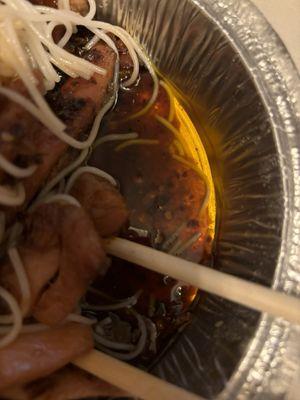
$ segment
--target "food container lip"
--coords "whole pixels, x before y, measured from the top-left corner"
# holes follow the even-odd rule
[[[252,78],[268,112],[280,157],[285,199],[285,209],[282,235],[281,250],[273,280],[273,288],[300,297],[300,287],[298,283],[300,275],[300,252],[299,248],[300,236],[297,228],[300,215],[298,206],[300,198],[299,184],[300,178],[300,72],[283,42],[257,6],[247,0],[227,1],[229,7],[225,7],[223,0],[192,0],[206,16],[219,26],[239,55]],[[268,395],[264,390],[270,390],[270,382],[274,387],[274,399],[289,393],[289,384],[296,380],[299,372],[300,342],[300,332],[299,327],[294,326],[278,318],[262,315],[255,335],[251,342],[245,355],[237,369],[218,398],[225,400],[235,398],[250,398],[257,394],[257,389]],[[270,361],[280,360],[273,373],[264,359],[269,352],[273,353]],[[236,11],[235,17],[243,22],[237,26],[231,21]],[[270,332],[276,332],[275,345],[270,343],[272,339]],[[285,348],[287,357],[280,357],[280,348]],[[235,3],[235,11],[231,12],[231,6]],[[279,382],[274,385],[276,378]],[[260,368],[259,374],[256,368]]]
[[[198,23],[205,18],[197,18],[200,14],[213,24],[227,40],[238,56],[253,83],[266,112],[267,119],[270,126],[279,169],[278,180],[282,186],[282,220],[282,228],[280,232],[279,254],[274,263],[276,269],[274,275],[272,269],[272,285],[274,289],[281,290],[296,296],[300,296],[300,236],[299,231],[300,211],[298,207],[300,201],[300,77],[295,65],[282,41],[255,5],[248,0],[98,0],[101,5],[100,12],[104,13],[105,18],[128,28],[148,51],[154,61],[161,62],[161,58],[170,56],[169,49],[174,45],[173,32],[185,35],[179,25],[184,25],[183,14],[191,19],[187,22],[194,27],[194,35],[200,35],[198,26],[194,23],[194,16]],[[299,364],[300,354],[300,340],[295,327],[281,320],[263,315],[243,358],[220,396],[221,399],[244,399],[253,397],[263,399],[264,395],[277,399],[288,393],[291,377]],[[152,35],[160,36],[158,49],[154,48],[157,44]],[[168,30],[172,29],[175,20],[178,25],[168,37]],[[187,58],[192,54],[190,48],[185,47]],[[210,40],[209,33],[198,40]],[[182,369],[177,375],[186,373]],[[174,43],[182,50],[180,43]],[[169,43],[163,43],[166,37]],[[163,65],[170,67],[167,61]],[[181,56],[173,59],[178,61]],[[196,63],[191,63],[191,69]],[[170,377],[172,373],[164,376]],[[183,56],[180,61],[185,61]]]

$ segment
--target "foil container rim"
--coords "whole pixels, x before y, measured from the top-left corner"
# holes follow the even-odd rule
[[[150,0],[98,0],[101,13],[104,17],[125,27],[147,49],[153,60],[162,66],[164,71],[177,80],[178,88],[191,88],[190,97],[196,104],[202,94],[194,87],[199,85],[198,65],[195,61],[189,65],[190,58],[196,51],[204,57],[203,65],[208,68],[201,77],[202,90],[207,76],[214,78],[215,70],[209,69],[207,60],[211,60],[210,45],[212,40],[221,45],[216,56],[217,62],[223,63],[223,55],[228,63],[233,62],[236,52],[238,68],[223,68],[228,73],[237,71],[238,82],[243,83],[244,76],[249,83],[246,87],[253,96],[250,102],[242,102],[242,108],[257,101],[258,107],[253,109],[251,116],[258,110],[261,119],[252,118],[254,125],[263,122],[256,130],[247,130],[246,144],[258,143],[251,139],[251,135],[265,134],[263,143],[274,158],[274,182],[279,185],[279,189],[274,185],[264,186],[278,192],[278,203],[272,201],[269,208],[263,206],[258,210],[270,210],[281,213],[271,221],[281,222],[278,229],[267,228],[272,236],[268,243],[277,247],[264,264],[272,269],[267,281],[276,289],[296,295],[300,293],[300,138],[297,134],[300,130],[300,80],[294,64],[282,42],[258,9],[249,0]],[[243,353],[232,375],[219,374],[226,385],[219,399],[257,399],[270,400],[286,398],[300,355],[300,342],[297,328],[282,320],[263,315],[257,324],[247,327],[253,334],[239,353]],[[201,373],[193,375],[194,381],[187,379],[181,365],[173,366],[177,355],[172,353],[169,360],[155,372],[160,376],[185,386],[192,384],[198,388],[202,384]],[[192,74],[181,82],[175,70],[176,65],[172,61],[180,62],[182,53],[186,55],[182,70],[188,66]],[[207,381],[217,389],[206,391],[208,398],[218,392],[218,382]],[[179,57],[168,57],[168,49],[178,49],[182,52]],[[211,105],[219,93],[212,90],[209,94]],[[181,356],[186,348],[182,339],[173,344],[182,347]],[[226,84],[218,99],[223,102],[226,95]],[[222,158],[221,162],[228,162],[228,154],[218,153]],[[191,369],[195,369],[194,358],[188,357]],[[178,35],[182,35],[184,45],[177,44]],[[219,79],[227,75],[219,68]],[[271,177],[273,163],[266,168]],[[226,141],[230,135],[225,129],[223,133]],[[193,352],[202,367],[194,345]],[[269,255],[259,250],[259,256],[264,257]],[[196,318],[196,333],[200,333]],[[240,118],[247,117],[247,113],[241,113]],[[266,189],[261,191],[267,200]],[[243,126],[243,121],[239,118],[238,123]],[[232,238],[224,244],[232,244]],[[232,335],[231,328],[225,334]],[[233,96],[230,106],[237,97]],[[229,123],[232,114],[227,115]],[[201,31],[201,21],[205,25]],[[230,84],[236,80],[229,78]],[[271,247],[261,247],[272,251]],[[233,131],[236,127],[229,124]],[[167,46],[165,40],[171,41]],[[260,163],[263,169],[266,164]]]
[[[281,166],[283,173],[287,168],[293,172],[293,177],[283,176],[284,191],[286,200],[281,249],[273,282],[273,288],[295,295],[300,296],[300,288],[297,281],[293,282],[287,279],[287,270],[294,270],[300,277],[300,267],[295,267],[296,264],[300,265],[300,251],[292,248],[291,242],[297,242],[300,238],[297,228],[297,222],[300,217],[300,211],[297,207],[297,202],[300,198],[299,186],[300,180],[296,173],[300,171],[300,136],[296,134],[300,131],[300,75],[288,51],[282,41],[261,12],[254,4],[247,0],[229,0],[225,2],[221,0],[191,0],[198,8],[222,30],[243,61],[254,81],[257,89],[268,111],[279,153],[291,156],[281,158]],[[300,349],[300,339],[300,329],[281,319],[262,315],[258,328],[239,366],[220,395],[219,399],[240,399],[249,398],[259,391],[263,392],[265,387],[274,384],[278,376],[286,381],[285,391],[281,386],[273,389],[279,391],[278,395],[286,395],[289,391],[289,386],[297,373],[299,365]],[[289,358],[284,366],[266,378],[264,372],[272,361],[276,362],[283,343],[287,346]],[[276,332],[277,342],[275,346],[268,341],[271,332]],[[264,359],[266,354],[270,353],[270,347],[273,351],[272,360],[268,359],[268,364]],[[279,77],[281,82],[280,87],[277,83]],[[253,37],[248,37],[251,30]],[[257,65],[257,58],[258,54],[260,59]],[[280,97],[282,103],[277,103]],[[261,45],[265,40],[265,46]]]

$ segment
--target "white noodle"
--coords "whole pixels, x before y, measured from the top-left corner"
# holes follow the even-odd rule
[[[135,317],[137,318],[140,331],[141,332],[139,340],[134,350],[128,353],[122,353],[114,351],[111,350],[104,346],[100,343],[99,344],[96,342],[97,347],[102,350],[106,353],[121,360],[126,361],[132,360],[142,353],[143,349],[145,348],[147,337],[147,330],[146,325],[143,318],[138,314],[134,313]]]
[[[152,77],[154,86],[152,95],[147,105],[140,111],[133,115],[129,117],[129,121],[131,119],[135,119],[147,113],[152,107],[156,101],[159,93],[159,81],[154,69],[150,61],[138,45],[134,42],[133,41],[135,51],[143,62],[147,68]],[[130,38],[130,35],[125,31],[127,38]]]
[[[49,59],[53,65],[54,65],[62,71],[67,75],[68,75],[72,78],[76,78],[77,76],[77,74],[67,67],[61,63],[60,63],[55,59],[51,56],[49,56]]]
[[[100,111],[93,124],[93,126],[89,137],[85,143],[87,143],[89,148],[93,144],[100,128],[100,125],[104,116],[107,112],[113,105],[117,96],[118,74],[119,73],[118,64],[115,69],[114,82],[114,88],[112,97],[110,99]],[[37,202],[32,206],[35,206],[44,195],[48,193],[58,183],[66,176],[70,173],[81,164],[88,155],[89,149],[84,149],[80,155],[77,160],[76,160],[70,165],[61,171],[53,180],[49,182],[47,186],[46,186],[38,197]],[[102,176],[106,178],[113,179],[115,183],[115,180],[111,176],[103,172]],[[83,143],[82,141],[77,143]],[[68,191],[66,187],[66,193]]]
[[[59,183],[74,170],[82,164],[87,157],[90,150],[86,149],[80,153],[80,154],[72,163],[59,172],[57,176],[52,179],[42,190],[38,196],[38,200],[42,199],[45,195],[46,195]]]
[[[153,139],[137,139],[133,140],[128,140],[123,143],[116,146],[115,151],[118,152],[123,150],[126,148],[137,145],[145,145],[152,146],[159,145],[159,140]]]
[[[17,10],[18,10],[18,7],[22,8],[24,11],[27,10],[33,10],[34,12],[34,8],[29,2],[22,0],[3,0],[1,1],[7,4],[11,4],[14,9]]]
[[[0,168],[6,172],[8,174],[16,178],[25,178],[31,176],[35,171],[37,167],[35,165],[25,168],[21,168],[17,166],[16,166],[6,159],[5,158],[1,153],[0,156]]]
[[[44,98],[40,93],[36,85],[37,81],[33,73],[24,59],[25,57],[24,51],[23,51],[12,23],[10,20],[5,23],[5,33],[2,37],[4,41],[9,48],[12,53],[12,58],[15,53],[14,62],[11,66],[12,66],[18,74],[29,91],[35,103],[43,117],[50,125],[52,124],[53,128],[50,130],[58,130],[64,128],[64,126],[60,120],[55,115],[48,104]]]
[[[30,305],[31,294],[29,282],[25,269],[19,254],[16,248],[8,248],[8,254],[16,275],[20,289],[21,295],[21,306],[22,316],[26,316],[28,313]]]
[[[37,21],[46,22],[50,20],[59,22],[64,25],[65,22],[70,22],[78,25],[82,25],[98,36],[99,30],[97,34],[95,31],[100,29],[106,32],[112,33],[120,39],[121,39],[127,48],[129,54],[132,59],[133,67],[133,71],[131,77],[127,81],[123,83],[124,88],[130,86],[136,82],[139,74],[139,62],[137,53],[148,68],[149,64],[151,69],[150,74],[156,77],[158,88],[158,81],[155,73],[150,63],[138,45],[134,41],[130,35],[123,29],[105,22],[90,20],[71,11],[67,13],[65,11],[54,9],[50,9],[44,6],[37,6],[35,7],[38,11],[46,13],[46,15],[32,16],[32,20]],[[115,47],[110,46],[115,50]]]
[[[138,133],[132,132],[133,133],[121,134],[109,134],[105,136],[100,138],[94,143],[93,148],[95,148],[107,142],[114,141],[131,140],[136,139],[139,137]]]
[[[90,50],[93,46],[91,48],[91,45],[94,39],[96,41],[97,38],[105,42],[115,53],[117,57],[117,61],[119,64],[119,53],[115,44],[111,38],[104,32],[99,29],[96,29],[90,28],[90,30],[93,34],[94,32],[95,37],[90,40],[85,47],[86,50]]]
[[[97,35],[95,35],[85,46],[85,50],[91,50],[100,40],[99,36]]]
[[[140,115],[150,109],[157,97],[158,91],[158,80],[151,64],[141,49],[124,29],[104,22],[92,20],[96,13],[96,0],[88,0],[89,10],[85,17],[71,10],[69,0],[59,0],[58,9],[42,6],[36,6],[25,0],[2,0],[0,6],[0,71],[6,74],[10,71],[15,71],[29,91],[30,99],[0,85],[0,93],[12,101],[18,104],[30,113],[60,139],[72,147],[82,150],[90,147],[96,139],[102,119],[105,114],[115,102],[118,86],[119,62],[119,55],[115,44],[107,33],[112,33],[122,41],[127,48],[133,64],[133,70],[129,79],[122,86],[127,87],[135,83],[139,75],[139,57],[149,69],[154,81],[154,90],[151,98],[147,106],[133,117]],[[89,80],[94,73],[105,74],[106,70],[84,59],[71,54],[63,48],[68,42],[73,32],[77,31],[77,26],[84,26],[96,36],[86,45],[89,50],[100,38],[117,54],[114,82],[115,94],[99,113],[96,118],[89,136],[85,141],[81,142],[68,135],[65,130],[66,126],[53,112],[38,89],[36,75],[33,70],[40,71],[44,78],[44,85],[47,90],[54,88],[55,84],[60,81],[60,77],[52,65],[54,65],[73,78],[78,76]],[[0,204],[11,206],[18,206],[24,202],[25,193],[22,186],[17,186],[15,190],[9,190],[4,187],[0,187]],[[30,176],[34,171],[34,166],[21,169],[1,157],[0,165],[6,172],[15,177],[20,178]],[[65,28],[65,33],[58,44],[54,43],[52,32],[59,24]]]
[[[71,24],[65,22],[64,24],[65,32],[64,34],[57,44],[59,46],[63,48],[66,45],[70,39],[73,33],[73,29]],[[46,31],[47,37],[47,38],[51,40],[53,36],[53,32],[54,30],[57,26],[61,26],[61,23],[53,21],[52,21],[48,23]]]
[[[96,11],[96,4],[94,0],[87,0],[89,4],[89,9],[90,7],[88,14],[84,17],[88,19],[93,19],[95,17]]]
[[[175,243],[172,249],[168,252],[169,254],[179,256],[186,250],[198,241],[202,235],[202,233],[200,232],[198,232],[193,235],[192,236],[191,238],[184,242],[181,241],[183,240],[178,240],[177,243]]]
[[[26,197],[24,187],[21,183],[17,183],[15,187],[12,187],[0,186],[0,204],[7,206],[21,206],[24,202]]]
[[[78,141],[66,134],[62,134],[65,139],[65,143],[66,142],[71,146],[78,149],[84,149],[88,148],[92,145],[96,138],[98,134],[101,122],[106,113],[107,113],[114,103],[115,99],[114,95],[113,98],[102,108],[98,114],[95,119],[89,136],[87,140],[83,142]]]
[[[97,323],[97,319],[93,319],[85,317],[79,314],[69,314],[66,319],[66,320],[71,322],[75,322],[87,325],[93,325]]]
[[[182,232],[185,227],[187,226],[186,222],[184,222],[176,229],[174,233],[172,233],[170,237],[163,243],[161,249],[164,251],[168,251],[168,250],[174,243],[174,242],[178,240],[179,236]]]
[[[0,338],[0,349],[8,345],[16,339],[20,332],[22,327],[22,318],[21,311],[18,304],[15,299],[7,290],[0,286],[0,297],[6,302],[9,307],[11,311],[11,318],[12,324],[10,331],[6,333],[4,337]],[[0,316],[0,324],[4,318],[8,316]]]
[[[101,122],[104,116],[112,106],[115,100],[115,95],[113,95],[109,102],[102,108],[95,119],[89,136],[87,140],[83,142],[74,139],[62,131],[58,134],[54,133],[59,138],[67,143],[71,146],[78,149],[84,149],[88,148],[92,145],[96,138],[100,127]],[[6,89],[0,87],[0,93],[5,92],[12,100],[17,102],[23,106],[26,109],[36,116],[37,119],[41,120],[41,116],[39,113],[38,109],[25,99],[21,96],[11,90],[4,88]]]
[[[63,64],[66,71],[65,64],[69,62],[69,69],[74,70],[78,73],[81,67],[83,77],[89,78],[93,72],[102,73],[106,73],[103,69],[85,60],[75,56],[60,48],[59,45],[65,44],[70,36],[72,24],[65,22],[66,34],[61,40],[65,42],[57,45],[49,37],[54,28],[60,21],[50,21],[41,28],[41,23],[35,24],[29,21],[40,14],[35,7],[22,0],[14,1],[6,1],[6,9],[11,7],[11,11],[14,10],[14,15],[9,19],[5,19],[2,24],[3,28],[2,34],[0,38],[2,47],[9,46],[8,50],[6,49],[5,55],[13,53],[10,57],[5,57],[4,62],[10,61],[9,63],[17,72],[27,87],[42,116],[42,122],[59,136],[63,133],[64,126],[54,114],[39,92],[36,86],[36,79],[30,67],[30,63],[26,52],[24,51],[18,35],[22,34],[25,37],[27,46],[30,48],[30,54],[37,57],[36,61],[46,79],[50,80],[46,86],[52,88],[59,78],[51,66],[50,61],[45,49],[41,44],[46,45],[51,55],[55,60],[56,65]],[[22,31],[16,29],[14,25],[16,21],[21,25]],[[92,13],[96,10],[91,1],[90,7]],[[89,20],[81,17],[83,26]],[[26,16],[26,12],[30,10],[30,15]],[[63,10],[64,14],[72,11]],[[5,96],[8,93],[2,92]],[[63,62],[59,59],[63,57]]]
[[[69,204],[80,208],[81,206],[79,202],[74,197],[67,194],[56,194],[54,195],[50,195],[50,196],[43,199],[42,200],[41,202],[36,204],[37,205],[43,203],[48,203],[46,204],[57,202],[61,202]]]
[[[31,32],[27,31],[25,34],[26,43],[30,50],[34,58],[36,64],[35,69],[38,66],[44,77],[45,81],[46,89],[49,90],[55,87],[55,83],[59,82],[60,78],[49,60],[49,54],[45,51],[43,46],[35,35]],[[52,56],[52,62],[55,66],[55,60]]]
[[[106,172],[94,167],[86,166],[87,167],[82,167],[76,170],[70,178],[66,186],[65,192],[68,193],[71,189],[78,178],[81,175],[85,173],[90,173],[103,178],[110,182],[112,185],[117,186],[117,182],[116,181],[112,176],[107,173]]]
[[[179,130],[172,125],[168,120],[158,115],[155,116],[155,117],[158,121],[159,122],[172,132],[175,136],[180,142],[181,136]]]
[[[29,47],[26,42],[26,35],[24,35],[23,40],[22,40],[24,44],[25,47],[24,50],[26,53],[28,57],[30,66],[31,66],[31,69],[37,69],[37,64],[31,51]]]
[[[13,25],[12,20],[7,19],[2,22],[1,29],[5,35],[3,38],[7,43],[11,51],[15,52],[15,57],[21,65],[22,69],[26,73],[28,77],[30,82],[35,85],[37,82],[28,63],[27,58],[22,45],[17,34]],[[26,84],[29,82],[23,82]]]
[[[47,47],[49,51],[53,56],[60,57],[66,62],[71,65],[74,63],[73,67],[78,71],[85,68],[91,72],[89,73],[97,73],[101,75],[105,75],[107,71],[103,68],[96,65],[82,58],[80,58],[70,53],[56,45],[51,39],[47,39],[46,35],[43,35],[32,23],[28,23],[30,30],[37,35],[41,42]]]

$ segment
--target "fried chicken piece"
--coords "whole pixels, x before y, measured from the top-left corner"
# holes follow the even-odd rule
[[[91,327],[75,323],[68,323],[61,326],[53,327],[43,331],[33,333],[23,334],[16,339],[13,343],[0,350],[0,390],[10,387],[8,386],[23,384],[46,376],[61,368],[66,365],[71,361],[93,348],[93,341]]]
[[[9,161],[21,167],[25,167],[33,164],[37,166],[36,171],[29,177],[22,180],[25,190],[26,198],[24,206],[15,208],[5,207],[8,223],[13,221],[17,212],[25,208],[53,173],[57,171],[58,162],[68,151],[70,146],[55,135],[32,115],[19,105],[0,96],[0,103],[4,101],[6,105],[0,112],[0,153]],[[83,56],[91,62],[107,70],[106,75],[94,74],[89,81],[82,78],[66,78],[52,91],[47,94],[47,99],[54,112],[66,125],[66,133],[76,140],[86,140],[94,120],[97,114],[107,101],[110,95],[112,81],[115,67],[116,55],[105,43],[99,42],[89,52],[84,52]],[[22,81],[18,79],[9,83],[8,87],[23,95],[29,96]],[[0,173],[1,183],[11,182],[5,174]],[[78,49],[77,42],[81,42],[81,38],[74,38],[74,48]]]
[[[70,194],[75,197],[90,216],[93,221],[100,236],[106,237],[118,233],[127,220],[129,212],[123,197],[113,185],[105,179],[90,173],[84,173],[78,177],[71,190]]]
[[[28,214],[25,224],[24,238],[18,247],[19,252],[29,280],[31,295],[30,313],[39,321],[50,325],[59,323],[65,319],[74,309],[90,283],[99,275],[104,275],[106,271],[105,254],[102,248],[99,237],[90,218],[82,208],[66,204],[56,203],[39,205],[34,212]],[[21,295],[17,278],[10,264],[6,263],[3,267],[0,280],[2,285],[8,289],[20,301]]]

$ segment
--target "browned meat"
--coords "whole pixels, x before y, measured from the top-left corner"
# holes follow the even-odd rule
[[[5,112],[0,113],[0,152],[10,160],[22,164],[27,164],[33,161],[39,163],[36,172],[30,177],[24,180],[27,204],[45,182],[60,159],[66,152],[69,146],[60,140],[25,110],[17,105],[8,102],[9,115]],[[98,43],[92,50],[85,55],[88,60],[106,69],[108,73],[104,76],[96,74],[88,81],[80,78],[76,79],[66,79],[64,83],[48,95],[48,99],[54,110],[67,126],[67,133],[75,139],[84,139],[88,133],[96,114],[106,100],[113,74],[115,63],[115,53],[103,43]],[[15,89],[24,94],[24,88],[21,82]],[[12,210],[10,214],[15,215],[16,210]]]
[[[84,15],[88,12],[88,8],[89,9],[87,0],[70,0],[70,6],[73,11],[80,13]],[[30,0],[30,2],[36,5],[41,5],[54,8],[57,8],[57,0]]]
[[[88,81],[81,78],[73,79],[67,79],[60,89],[55,92],[50,100],[51,103],[58,115],[67,125],[67,133],[76,139],[83,138],[89,130],[97,112],[101,107],[105,100],[109,86],[113,76],[115,61],[115,55],[105,44],[98,44],[89,54],[89,60],[102,67],[106,68],[107,72],[106,76],[95,74],[92,79]],[[34,143],[38,153],[42,156],[42,162],[36,172],[33,176],[25,180],[25,186],[27,199],[31,199],[45,181],[49,174],[63,154],[67,151],[68,145],[58,139],[44,127],[43,132],[32,130],[25,136],[29,143]]]
[[[28,126],[32,125],[32,116],[23,110],[20,106],[13,102],[8,101],[5,96],[0,95],[1,108],[0,109],[0,150],[2,155],[9,160],[14,160],[20,166],[26,166],[29,164],[40,162],[37,151],[33,143],[23,143],[22,137],[24,132],[28,130]],[[17,92],[23,96],[27,96],[27,91],[24,85],[20,79],[14,79],[6,83],[6,87]],[[41,91],[43,90],[41,84],[41,75],[36,75],[39,82]],[[0,180],[4,178],[5,174],[1,168],[0,171]]]
[[[79,300],[84,294],[88,286],[91,282],[99,273],[103,273],[105,255],[101,246],[99,237],[95,230],[92,221],[86,215],[83,209],[78,209],[67,207],[63,212],[64,221],[60,228],[60,263],[58,275],[55,281],[44,292],[40,298],[34,309],[34,315],[36,319],[47,324],[53,324],[58,323],[64,319],[75,307]],[[56,217],[50,209],[48,215],[49,219]],[[57,216],[57,221],[60,221],[62,217],[60,211]]]
[[[93,348],[92,332],[90,327],[74,323],[69,323],[62,326],[51,328],[45,331],[21,335],[14,343],[0,350],[0,390],[4,389],[12,385],[17,385],[26,383],[46,376],[69,363],[72,360]]]
[[[83,16],[87,14],[89,10],[89,6],[87,0],[69,0],[71,10],[72,10],[83,15]],[[38,5],[45,6],[53,8],[57,8],[57,0],[31,0],[29,1],[35,5]],[[64,35],[65,29],[62,25],[55,27],[53,33],[53,38],[56,43],[58,43],[62,36]]]
[[[49,282],[56,274],[59,268],[60,255],[60,251],[58,247],[49,245],[50,246],[41,250],[36,249],[34,245],[28,246],[19,246],[19,252],[30,283],[31,296],[30,300],[29,315],[32,311],[33,307],[37,302],[43,290]],[[15,273],[10,263],[8,262],[1,267],[2,271],[0,281],[2,286],[6,287],[20,302],[21,298],[18,281],[17,281]]]
[[[18,247],[29,279],[31,291],[31,307],[37,320],[47,324],[55,324],[64,320],[69,313],[73,311],[80,298],[85,292],[91,281],[98,275],[106,272],[104,252],[101,245],[99,237],[92,222],[83,209],[69,205],[55,204],[43,204],[27,217],[23,241]],[[19,287],[14,273],[10,265],[6,264],[3,268],[1,276],[1,284],[8,288],[16,297],[20,299]]]
[[[123,198],[116,188],[103,178],[88,173],[84,173],[78,178],[71,190],[71,195],[75,197],[81,203],[83,207],[89,214],[93,221],[100,236],[110,236],[117,233],[125,223],[128,217],[128,210]]]
[[[57,8],[57,0],[31,0],[29,1],[35,5],[44,6],[53,8]],[[53,31],[53,38],[56,44],[57,43],[58,43],[62,36],[64,35],[65,29],[61,24],[60,26],[56,26]]]
[[[69,366],[43,379],[41,379],[28,385],[21,387],[7,390],[3,392],[1,398],[9,400],[70,400],[83,399],[93,397],[125,397],[129,396],[121,390],[105,382],[94,377],[75,367]]]

